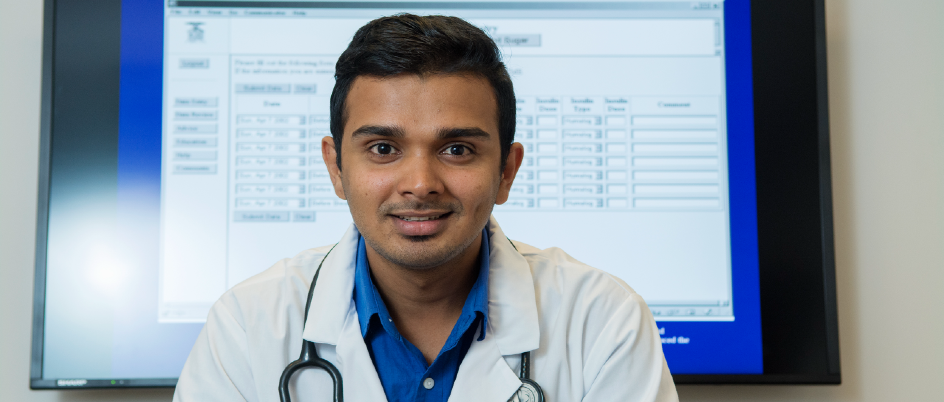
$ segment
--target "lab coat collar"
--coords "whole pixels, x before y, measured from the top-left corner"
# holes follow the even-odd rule
[[[353,295],[355,264],[358,241],[360,234],[356,227],[352,224],[340,240],[328,253],[321,263],[318,276],[318,282],[314,290],[303,333],[303,338],[312,342],[337,345],[345,326],[345,322],[354,306]]]
[[[529,264],[525,258],[515,249],[492,216],[488,223],[490,255],[489,266],[489,303],[487,337],[493,339],[500,355],[509,356],[537,349],[539,345],[540,334],[534,284]],[[354,307],[353,294],[356,252],[360,233],[352,224],[340,241],[324,259],[303,332],[304,339],[317,343],[337,345],[345,327],[345,323]],[[338,306],[330,308],[321,308],[321,306]]]
[[[540,337],[538,314],[534,283],[529,263],[516,249],[499,226],[493,215],[486,226],[489,231],[490,243],[489,302],[488,335],[494,337],[498,348],[502,355],[508,356],[538,349]]]

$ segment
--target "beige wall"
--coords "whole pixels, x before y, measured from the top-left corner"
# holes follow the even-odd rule
[[[840,327],[844,384],[840,386],[686,386],[679,389],[683,401],[941,401],[944,389],[944,123],[944,1],[830,0],[827,5],[833,167]],[[38,144],[42,0],[0,0],[0,401],[170,400],[170,390],[74,392],[28,391],[29,348]]]

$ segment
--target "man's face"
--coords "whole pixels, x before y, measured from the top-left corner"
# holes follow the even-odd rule
[[[322,150],[337,195],[347,200],[355,223],[370,247],[387,260],[402,267],[422,269],[440,266],[456,258],[478,239],[495,205],[505,202],[523,154],[521,144],[514,144],[504,169],[500,171],[501,159],[496,101],[492,88],[485,78],[466,75],[433,75],[421,77],[410,73],[386,78],[362,76],[355,79],[346,99],[347,118],[342,139],[341,153],[342,171],[337,168],[332,137],[323,138]]]

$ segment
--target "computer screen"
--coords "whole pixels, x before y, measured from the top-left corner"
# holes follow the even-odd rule
[[[356,30],[372,19],[404,12],[458,16],[483,29],[496,41],[513,81],[517,105],[515,141],[525,146],[524,158],[507,202],[494,208],[494,215],[508,237],[542,248],[559,247],[576,259],[620,277],[645,298],[657,322],[672,374],[764,374],[760,297],[750,1],[746,0],[706,1],[377,1],[365,2],[259,1],[124,1],[120,2],[120,41],[117,54],[117,135],[95,139],[94,134],[58,155],[100,152],[101,174],[79,173],[56,159],[56,130],[53,137],[44,284],[40,373],[35,386],[112,386],[173,385],[213,303],[229,288],[302,250],[337,242],[353,221],[345,201],[335,196],[321,152],[321,141],[329,132],[329,98],[334,85],[334,65]]]

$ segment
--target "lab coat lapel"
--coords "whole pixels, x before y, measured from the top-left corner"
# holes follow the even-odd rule
[[[355,308],[352,306],[346,319],[337,348],[337,366],[342,375],[344,396],[347,401],[387,401],[386,395],[379,377],[362,336]]]
[[[473,342],[459,369],[449,402],[484,401],[504,402],[509,401],[522,384],[517,374],[507,362],[506,358],[516,359],[521,353],[538,349],[540,341],[540,333],[533,277],[528,262],[514,247],[492,216],[488,225],[490,243],[489,278],[489,297],[488,326],[485,339]]]
[[[493,336],[502,355],[509,356],[538,349],[540,341],[540,331],[534,283],[529,263],[515,248],[492,216],[488,225],[490,237],[489,286],[488,336]]]
[[[326,256],[321,266],[303,334],[304,339],[317,343],[336,346],[336,359],[334,363],[342,375],[344,397],[350,401],[387,401],[386,396],[362,336],[353,299],[355,262],[359,231],[352,225],[335,247]]]
[[[521,381],[507,363],[499,350],[497,340],[487,332],[486,338],[481,341],[473,341],[461,364],[448,402],[508,402],[521,385]]]
[[[340,241],[331,249],[322,262],[317,275],[318,279],[314,290],[303,333],[303,338],[316,343],[337,344],[350,310],[353,306],[353,296],[355,263],[358,239],[360,235],[353,223]]]

